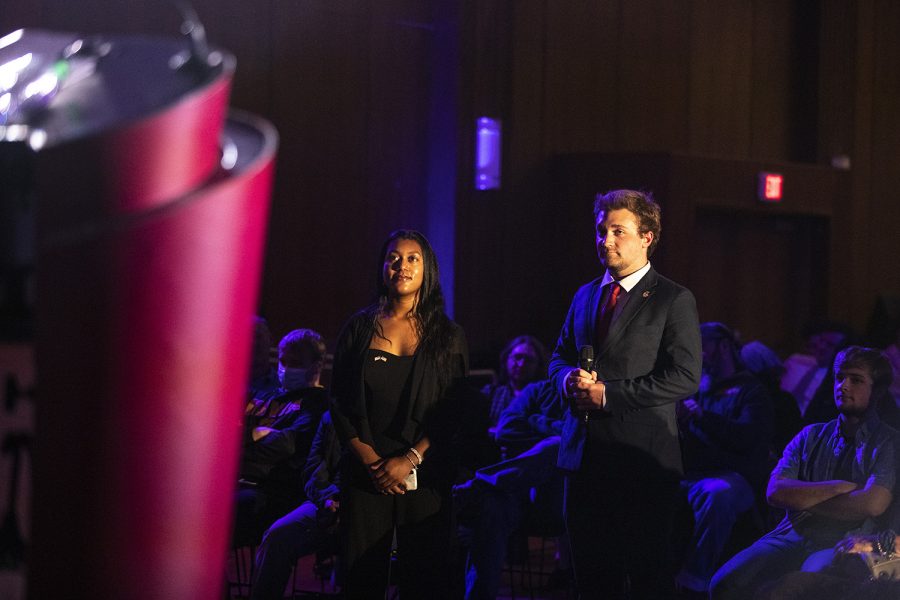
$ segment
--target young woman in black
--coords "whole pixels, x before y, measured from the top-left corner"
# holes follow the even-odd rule
[[[342,501],[344,592],[346,598],[381,598],[388,584],[392,542],[396,531],[400,590],[406,598],[439,597],[450,592],[449,553],[451,535],[449,490],[454,476],[454,460],[450,445],[460,414],[448,392],[453,382],[467,373],[467,353],[463,331],[446,316],[435,254],[425,237],[414,230],[397,230],[389,236],[380,253],[376,302],[351,317],[340,335],[334,357],[332,389],[335,402],[334,425],[349,457],[344,462]]]

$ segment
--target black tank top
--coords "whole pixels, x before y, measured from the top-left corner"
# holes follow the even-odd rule
[[[368,418],[376,452],[383,456],[391,455],[408,447],[409,442],[403,440],[400,435],[404,427],[409,410],[412,371],[416,355],[399,356],[380,350],[368,349],[365,360],[364,377]]]

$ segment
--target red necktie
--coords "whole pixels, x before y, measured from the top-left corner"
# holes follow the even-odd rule
[[[621,290],[621,286],[615,282],[609,285],[610,289],[606,302],[601,306],[597,320],[595,334],[595,340],[597,345],[601,344],[607,336],[616,304],[618,296]]]

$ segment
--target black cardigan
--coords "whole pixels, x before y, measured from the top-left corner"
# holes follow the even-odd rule
[[[451,377],[446,379],[449,385],[441,386],[434,361],[421,355],[417,357],[413,368],[411,400],[401,433],[404,440],[411,446],[427,434],[433,446],[440,446],[442,442],[454,434],[458,411],[454,410],[454,399],[446,393],[450,385],[468,373],[468,353],[464,333],[461,327],[453,323],[454,330],[451,346]],[[351,317],[340,334],[334,356],[332,379],[332,394],[335,403],[332,415],[335,428],[342,444],[357,436],[363,443],[374,444],[368,420],[363,377],[364,359],[375,331],[373,318],[364,311],[360,311]]]

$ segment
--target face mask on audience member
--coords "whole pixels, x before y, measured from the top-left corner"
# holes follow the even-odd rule
[[[308,373],[309,369],[303,368],[295,368],[285,367],[279,363],[278,370],[278,376],[279,382],[282,388],[288,391],[301,388],[308,386]]]

